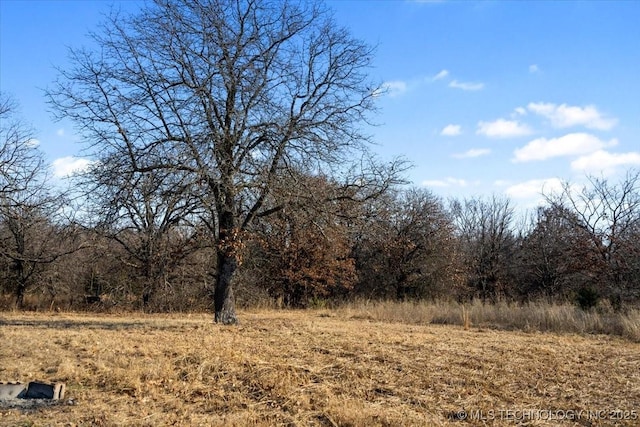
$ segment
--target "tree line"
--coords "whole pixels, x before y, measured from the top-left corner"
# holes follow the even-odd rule
[[[483,299],[569,298],[588,308],[604,297],[617,306],[638,300],[640,276],[638,171],[630,171],[621,184],[595,178],[579,193],[568,184],[525,222],[517,220],[510,200],[498,197],[443,201],[425,189],[403,187],[406,162],[401,159],[383,162],[372,153],[366,125],[384,88],[368,77],[374,50],[338,25],[324,3],[312,1],[226,0],[156,0],[130,16],[114,10],[91,36],[99,50],[70,49],[70,63],[45,95],[58,118],[72,119],[94,163],[73,178],[72,190],[61,192],[49,185],[48,168],[27,127],[12,114],[16,108],[3,95],[0,164],[1,294],[19,306],[34,304],[74,308],[94,304],[153,310],[201,309],[212,305],[217,323],[236,324],[235,303],[252,304],[273,300],[292,308],[358,297],[408,299],[432,298]]]
[[[617,309],[640,301],[640,171],[632,170],[617,184],[594,177],[581,189],[566,183],[560,192],[546,195],[546,203],[524,217],[516,214],[510,200],[499,196],[444,200],[426,189],[392,184],[373,194],[357,197],[362,185],[345,192],[344,185],[326,176],[298,172],[285,179],[271,194],[276,201],[295,189],[295,201],[237,232],[242,244],[223,250],[234,251],[239,267],[234,279],[237,302],[244,306],[275,304],[287,307],[305,307],[337,303],[357,298],[409,300],[442,299],[497,301],[503,299],[525,302],[542,298],[554,301],[571,301],[587,309],[605,300]],[[0,281],[4,307],[83,309],[112,307],[153,311],[202,310],[210,308],[219,271],[218,254],[223,244],[200,200],[183,175],[155,171],[114,174],[109,165],[100,162],[74,178],[73,188],[83,188],[82,195],[50,185],[49,169],[28,128],[14,115],[16,106],[4,95],[0,104],[2,143],[0,147]]]

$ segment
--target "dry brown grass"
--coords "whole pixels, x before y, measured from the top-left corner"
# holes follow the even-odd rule
[[[0,408],[0,425],[211,426],[319,426],[532,425],[559,425],[559,420],[513,420],[499,417],[519,413],[498,412],[524,410],[533,417],[565,411],[591,411],[591,419],[564,421],[561,425],[638,425],[639,420],[614,420],[599,411],[640,411],[640,344],[603,335],[585,336],[499,331],[470,327],[443,325],[414,325],[375,321],[344,311],[257,311],[240,313],[243,324],[237,328],[214,325],[209,315],[175,316],[46,314],[0,313],[0,380],[64,381],[67,385],[67,393],[77,404],[43,408],[33,412]],[[455,421],[456,414],[461,410],[482,411],[484,418],[494,416],[498,419]]]
[[[487,305],[476,299],[472,304],[462,304],[451,301],[439,301],[435,302],[359,301],[340,307],[340,311],[351,317],[388,322],[399,322],[409,324],[436,324],[461,325],[467,329],[472,325],[495,329],[564,333],[617,335],[634,342],[640,342],[640,309],[631,309],[617,312],[607,305],[603,305],[593,310],[585,311],[571,304],[557,304],[540,301],[523,304],[504,301]]]

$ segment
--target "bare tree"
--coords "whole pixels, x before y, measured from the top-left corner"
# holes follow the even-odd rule
[[[340,186],[325,177],[299,175],[289,186],[303,186],[309,190],[307,195],[301,195],[295,206],[288,206],[280,210],[252,228],[253,252],[257,255],[253,263],[254,274],[260,277],[260,283],[272,298],[280,300],[284,305],[292,307],[304,307],[314,300],[344,293],[351,289],[356,279],[355,264],[351,256],[350,225],[356,203],[337,197],[344,193]],[[285,186],[273,192],[288,191]],[[321,202],[309,199],[321,199],[326,202]],[[276,195],[275,200],[282,198]]]
[[[380,88],[370,82],[367,73],[373,50],[334,23],[330,13],[317,2],[243,0],[157,0],[132,18],[113,14],[94,38],[101,52],[78,50],[70,52],[74,67],[64,71],[49,95],[60,116],[72,118],[95,150],[129,158],[135,172],[163,170],[187,173],[202,196],[203,207],[209,210],[217,241],[217,278],[214,297],[215,321],[227,324],[237,323],[233,294],[233,278],[241,259],[245,231],[252,222],[280,210],[295,198],[295,187],[283,202],[266,205],[275,185],[293,170],[337,177],[346,190],[359,186],[361,194],[376,194],[395,181],[396,169],[368,161],[366,137],[361,130]],[[353,164],[366,168],[365,173],[353,173]]]
[[[459,251],[465,271],[466,279],[468,285],[475,295],[483,299],[493,299],[504,294],[509,283],[510,258],[512,254],[515,241],[511,228],[513,217],[513,209],[508,199],[502,199],[494,196],[490,199],[482,199],[478,198],[466,199],[462,202],[452,200],[451,209],[456,227],[460,247]]]
[[[559,298],[567,298],[590,281],[589,272],[591,266],[597,262],[592,252],[590,238],[576,213],[561,205],[553,204],[552,205],[538,208],[532,219],[532,226],[529,232],[522,237],[517,254],[515,275],[519,293],[526,298],[536,297]]]
[[[42,267],[55,261],[62,253],[58,250],[56,242],[62,233],[62,224],[54,224],[54,218],[59,212],[62,205],[62,195],[54,194],[48,186],[48,167],[42,154],[38,149],[31,130],[16,114],[17,104],[4,94],[0,94],[0,256],[8,262],[8,279],[18,307],[23,305],[25,293]]]
[[[201,246],[202,226],[198,226],[202,212],[195,193],[188,191],[192,188],[189,176],[181,172],[172,172],[164,170],[135,172],[127,156],[103,156],[84,173],[77,177],[76,181],[85,202],[85,227],[115,241],[123,248],[128,257],[121,260],[122,264],[133,268],[142,282],[139,293],[143,307],[147,307],[161,283],[168,284],[168,277],[172,270],[179,262]]]
[[[449,294],[452,284],[454,253],[453,240],[453,224],[440,199],[424,189],[411,188],[388,195],[370,205],[373,210],[356,237],[354,250],[360,275],[359,291],[370,297],[374,296],[395,298],[399,300],[441,296],[445,288]]]
[[[37,142],[33,136],[33,130],[28,126],[17,115],[18,105],[9,95],[0,92],[0,194],[4,197],[10,197],[16,194],[28,193],[29,187],[36,191],[43,186],[41,173],[45,167],[43,157],[37,149]]]
[[[569,183],[565,183],[560,194],[547,196],[548,201],[552,204],[563,207],[565,211],[572,214],[566,218],[573,221],[574,226],[579,227],[586,233],[590,241],[591,262],[584,267],[594,275],[593,284],[601,296],[607,296],[617,303],[621,302],[623,298],[636,299],[640,297],[640,262],[640,249],[637,238],[640,221],[640,170],[630,170],[620,182],[612,184],[603,178],[589,177],[589,184],[576,191]]]

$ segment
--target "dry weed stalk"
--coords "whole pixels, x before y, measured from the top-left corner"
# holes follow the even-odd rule
[[[471,326],[471,324],[469,312],[466,306],[462,304],[462,318],[463,326],[464,330],[469,330]]]

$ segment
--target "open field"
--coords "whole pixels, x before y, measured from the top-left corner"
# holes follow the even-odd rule
[[[640,343],[611,336],[514,332],[446,325],[415,325],[376,321],[353,310],[323,311],[241,311],[241,327],[226,327],[213,324],[209,315],[92,315],[44,313],[0,313],[0,380],[22,380],[61,381],[67,383],[67,395],[76,403],[49,407],[30,412],[0,408],[0,426],[29,425],[122,425],[149,426],[168,425],[307,426],[494,425],[498,426],[537,425],[640,425]]]

